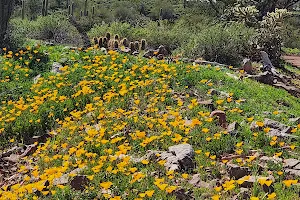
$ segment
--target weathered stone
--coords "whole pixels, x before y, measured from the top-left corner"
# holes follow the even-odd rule
[[[293,123],[300,124],[300,117],[296,118],[292,118],[288,120]]]
[[[265,119],[264,120],[264,125],[267,127],[280,130],[282,131],[288,129],[286,128],[290,128],[284,124],[280,123],[281,122],[275,121],[267,118]]]
[[[229,124],[227,128],[227,132],[231,135],[232,135],[236,136],[238,133],[238,128],[241,126],[236,122],[232,122],[234,123]]]
[[[282,162],[282,159],[277,157],[270,157],[264,156],[259,159],[260,161],[260,162],[264,163],[268,163],[271,162],[275,164],[278,164]]]
[[[88,185],[89,181],[89,180],[86,176],[80,175],[79,176],[75,176],[72,180],[70,184],[73,189],[78,190],[84,190],[87,185]]]
[[[57,73],[62,73],[61,68],[63,67],[60,63],[56,62],[55,61],[52,65],[52,67],[51,72],[54,73],[59,74]]]
[[[182,144],[178,145],[172,146],[168,148],[168,151],[177,156],[175,157],[177,158],[180,165],[181,170],[186,170],[193,169],[195,166],[195,164],[193,160],[195,154],[193,149],[191,145],[187,144]],[[173,158],[171,163],[175,163],[172,161],[175,161],[175,158]],[[167,161],[167,163],[169,159],[168,157]]]
[[[282,167],[292,169],[297,165],[300,163],[300,160],[294,159],[285,159],[284,162],[284,166]]]
[[[208,108],[212,111],[216,110],[215,109],[214,105],[213,104],[213,100],[211,99],[209,100],[208,100],[197,102],[201,105],[203,105]]]
[[[189,184],[193,185],[195,187],[199,188],[203,188],[212,189],[213,188],[213,184],[208,183],[201,180],[200,174],[194,174],[192,178],[189,182]]]
[[[295,176],[300,177],[300,170],[290,169],[285,169],[284,172],[291,175]]]
[[[149,50],[145,52],[143,56],[144,57],[149,59],[153,57],[154,57],[154,50]]]
[[[37,84],[38,82],[38,80],[41,76],[41,74],[37,75],[36,78],[35,76],[33,80],[34,84]]]
[[[210,117],[214,117],[217,116],[219,120],[219,125],[224,128],[226,129],[227,127],[226,115],[224,111],[216,110],[212,112],[211,111]]]
[[[239,179],[243,177],[251,174],[251,173],[250,169],[246,167],[242,167],[234,164],[228,164],[227,167],[230,178],[232,178]]]

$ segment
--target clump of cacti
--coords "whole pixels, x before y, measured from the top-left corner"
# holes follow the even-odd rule
[[[139,51],[139,41],[135,41],[134,43],[134,47],[135,51]]]
[[[104,48],[108,48],[108,41],[109,41],[106,36],[105,38],[104,36],[103,41],[103,46]]]
[[[140,49],[143,50],[147,49],[146,48],[146,40],[144,39],[141,40],[141,45]]]
[[[99,38],[98,39],[98,44],[99,48],[105,47],[103,45],[103,38],[101,37]]]
[[[114,37],[115,40],[119,40],[119,35],[117,33]]]
[[[118,49],[119,48],[119,44],[118,40],[114,40],[113,44],[113,48],[116,49]]]
[[[128,47],[128,42],[127,38],[123,38],[120,43],[122,45],[125,47]]]
[[[107,41],[109,41],[111,39],[111,35],[108,31],[106,34]]]
[[[93,37],[93,41],[94,45],[97,45],[98,43],[98,38],[97,37]]]
[[[135,51],[134,42],[130,42],[129,45],[129,47],[132,53],[133,52]]]

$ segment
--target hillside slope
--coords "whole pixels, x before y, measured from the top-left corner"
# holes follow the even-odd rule
[[[98,49],[70,49],[58,46],[50,47],[40,46],[23,49],[17,52],[8,52],[1,58],[0,71],[1,81],[0,142],[3,146],[3,152],[0,158],[0,199],[168,199],[267,199],[298,199],[300,190],[298,183],[299,146],[300,120],[291,118],[300,117],[300,100],[281,90],[248,79],[238,80],[227,74],[233,72],[229,69],[216,66],[202,66],[177,62],[169,64],[164,61],[135,57],[111,51],[106,55]],[[56,72],[50,72],[54,61],[56,68]],[[7,150],[15,146],[25,147],[15,149],[9,152]],[[40,78],[32,79],[40,73]]]

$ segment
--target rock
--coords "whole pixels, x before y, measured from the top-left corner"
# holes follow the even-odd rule
[[[290,128],[284,124],[280,123],[281,122],[275,121],[267,118],[265,119],[264,120],[264,125],[267,127],[280,130],[282,131],[288,129],[286,128]]]
[[[293,123],[300,124],[300,117],[296,118],[292,118],[288,120]]]
[[[37,84],[38,80],[41,76],[41,74],[37,75],[36,78],[35,76],[33,80],[34,84]]]
[[[132,54],[132,55],[137,56],[139,55],[139,51],[134,51]]]
[[[291,85],[287,85],[283,83],[279,82],[281,83],[277,83],[273,85],[276,87],[281,88],[285,90],[289,93],[293,95],[293,96],[300,97],[300,89],[296,87]]]
[[[249,75],[246,77],[251,78],[259,82],[264,83],[269,85],[273,85],[276,81],[275,82],[275,78],[271,72],[266,71],[266,72],[258,74],[259,75]]]
[[[159,54],[155,57],[159,60],[163,60],[164,59],[164,55],[163,54]]]
[[[270,60],[268,54],[264,51],[259,52],[261,53],[261,57],[263,62],[263,70],[266,71],[271,71],[274,67]]]
[[[275,129],[270,129],[269,133],[268,131],[268,136],[272,137],[276,136],[282,138],[293,138],[295,139],[299,137],[294,135],[287,133],[287,131],[288,133],[290,129],[289,129],[282,131]]]
[[[203,105],[208,108],[212,111],[216,110],[215,109],[214,105],[213,104],[213,100],[211,99],[209,100],[208,100],[197,102],[201,105]]]
[[[226,75],[236,80],[239,80],[239,77],[234,74],[228,73],[226,73]]]
[[[89,183],[89,179],[85,176],[81,175],[77,176],[75,176],[72,180],[70,184],[73,189],[77,190],[81,190],[81,191],[85,189],[85,188],[88,184]]]
[[[242,167],[234,164],[228,164],[227,167],[230,178],[232,178],[239,179],[243,177],[251,174],[251,173],[250,169],[246,167]]]
[[[194,174],[192,178],[189,182],[189,184],[193,185],[194,187],[201,188],[213,189],[213,185],[209,183],[202,181],[200,177],[200,174]]]
[[[211,111],[210,117],[214,117],[217,116],[219,120],[219,124],[221,127],[226,129],[227,127],[226,115],[224,111],[216,110],[212,112]]]
[[[153,57],[154,57],[154,50],[149,50],[145,52],[143,56],[144,57],[149,59]]]
[[[291,175],[295,176],[300,177],[300,170],[290,169],[285,169],[284,172]]]
[[[229,124],[227,128],[227,132],[231,135],[233,136],[237,136],[238,134],[238,128],[241,126],[236,122],[232,122],[234,123]]]
[[[162,54],[163,58],[164,57],[168,55],[168,51],[166,49],[162,44],[161,46],[159,46],[158,50],[157,48],[158,55],[161,54]]]
[[[186,170],[193,169],[195,166],[195,164],[193,160],[194,158],[195,153],[191,145],[189,144],[182,144],[178,145],[172,146],[168,148],[168,151],[177,156],[175,157],[177,158],[180,165],[180,169],[183,170],[188,171]],[[169,159],[168,157],[167,161],[167,163]]]
[[[268,164],[266,163],[271,163],[278,164],[282,162],[282,158],[276,157],[272,157],[262,156],[259,160],[260,162],[264,163]]]
[[[106,48],[102,47],[100,50],[102,53],[107,54],[108,53]]]
[[[127,47],[119,49],[122,51],[120,52],[126,53],[130,53],[131,51],[131,49]]]
[[[69,181],[69,175],[67,174],[63,174],[65,175],[60,176],[62,177],[56,178],[53,180],[53,184],[54,186],[59,185],[64,185],[68,183]]]
[[[243,65],[243,70],[248,74],[252,74],[253,72],[253,68],[252,63],[250,59],[244,59],[243,62],[242,67]]]
[[[59,74],[57,73],[62,73],[62,71],[60,70],[63,66],[59,63],[58,62],[54,62],[52,65],[52,67],[51,72],[54,73]]]
[[[21,158],[21,156],[20,155],[12,154],[8,157],[1,158],[5,161],[7,161],[13,163],[17,163]]]
[[[286,168],[292,169],[293,168],[300,163],[300,160],[292,159],[286,159],[285,158],[283,167]]]
[[[47,46],[54,46],[55,44],[51,42],[45,42],[43,43]]]

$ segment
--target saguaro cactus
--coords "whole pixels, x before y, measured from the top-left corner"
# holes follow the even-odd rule
[[[25,18],[25,2],[26,1],[22,0],[22,5],[21,12],[23,21]]]
[[[84,9],[84,16],[88,16],[88,9],[87,11],[88,2],[89,1],[85,0]]]
[[[43,0],[42,7],[42,14],[43,16],[47,16],[48,14],[48,3],[49,5],[48,0]]]
[[[2,47],[3,43],[4,42],[7,29],[8,22],[13,10],[14,2],[14,0],[0,0],[0,47]]]

